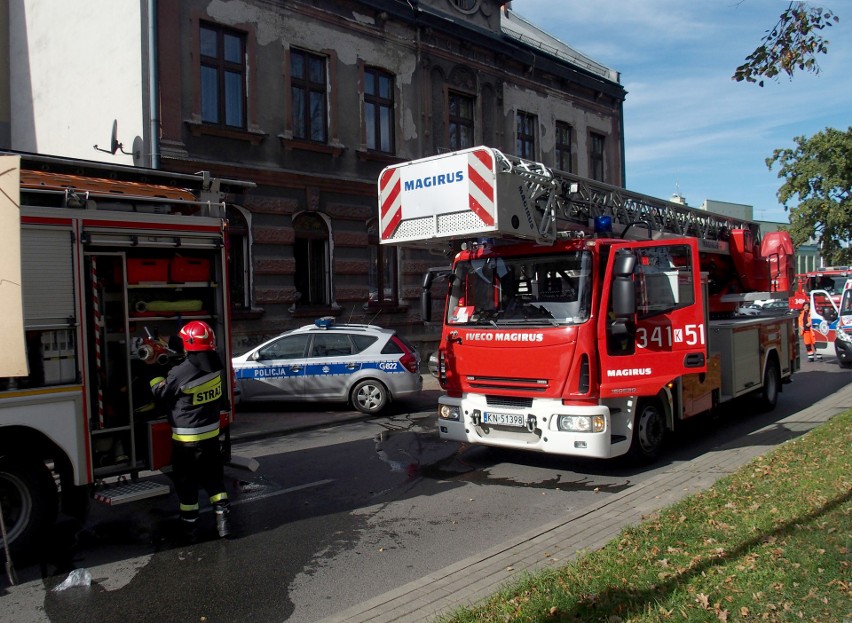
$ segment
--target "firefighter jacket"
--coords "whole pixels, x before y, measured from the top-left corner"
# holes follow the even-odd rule
[[[220,422],[219,418],[223,392],[223,371],[221,361],[217,353],[213,351],[189,352],[184,361],[171,369],[165,378],[159,377],[151,380],[151,388],[155,398],[167,409],[172,430],[172,437],[175,441],[187,443],[198,442],[218,436]]]

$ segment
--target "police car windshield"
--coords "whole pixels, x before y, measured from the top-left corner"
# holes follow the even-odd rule
[[[517,257],[490,257],[458,262],[455,267],[447,315],[447,323],[453,325],[495,325],[554,326],[577,324],[587,321],[590,315],[592,255],[584,250],[577,252]]]

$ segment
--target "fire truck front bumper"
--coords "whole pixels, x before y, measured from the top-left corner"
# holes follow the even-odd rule
[[[625,435],[614,434],[614,428],[623,428],[613,421],[609,409],[606,405],[575,405],[567,408],[559,400],[535,399],[530,408],[488,407],[484,396],[466,394],[461,399],[447,396],[440,397],[438,407],[438,428],[440,437],[447,440],[553,454],[604,459],[626,454],[631,440]]]

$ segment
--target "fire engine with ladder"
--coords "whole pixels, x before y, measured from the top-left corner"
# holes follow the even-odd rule
[[[761,238],[758,224],[671,203],[559,171],[484,146],[389,166],[381,172],[378,183],[381,244],[436,247],[453,257],[451,268],[429,271],[423,283],[423,320],[430,320],[432,283],[440,276],[448,280],[438,357],[438,378],[445,393],[438,401],[438,430],[443,439],[579,457],[606,458],[627,455],[641,463],[657,459],[667,434],[688,418],[749,394],[760,408],[773,409],[783,385],[800,366],[795,317],[737,317],[736,308],[749,300],[789,297],[794,279],[792,242],[786,232],[772,232]],[[752,408],[744,401],[743,416]]]
[[[169,467],[172,434],[164,415],[153,405],[149,380],[164,373],[183,354],[178,333],[184,322],[201,318],[214,328],[220,358],[226,363],[228,405],[233,404],[230,358],[230,340],[224,191],[238,192],[253,185],[245,182],[215,179],[206,174],[188,175],[32,154],[8,153],[0,154],[2,194],[2,332],[3,354],[0,375],[0,503],[2,510],[4,544],[11,553],[32,555],[60,512],[82,518],[92,497],[111,506],[169,493],[170,485],[143,473]],[[233,416],[229,405],[221,411],[223,455],[231,461],[228,428]]]

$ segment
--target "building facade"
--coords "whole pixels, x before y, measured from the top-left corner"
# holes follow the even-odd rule
[[[438,330],[421,322],[418,304],[422,277],[427,269],[450,261],[421,250],[378,245],[377,179],[382,168],[390,164],[481,144],[616,185],[624,184],[623,103],[626,95],[616,72],[589,59],[521,18],[499,0],[181,0],[108,0],[105,17],[126,4],[126,49],[111,44],[108,56],[94,49],[87,55],[98,76],[112,72],[116,80],[99,79],[85,99],[71,101],[67,110],[49,109],[32,96],[30,140],[18,119],[26,116],[24,104],[12,105],[12,147],[81,157],[131,160],[134,164],[184,173],[209,171],[212,175],[255,182],[254,190],[228,198],[234,350],[238,352],[284,330],[333,314],[342,321],[368,322],[397,328],[427,351]],[[34,45],[40,29],[51,29],[51,21],[79,2],[56,2],[53,19],[32,19],[50,8],[43,2],[12,0],[11,48],[38,60],[12,70],[12,101],[17,83],[29,81],[31,94],[47,87],[47,48]],[[109,128],[117,118],[120,149],[111,153],[92,150],[92,142],[110,143]],[[83,114],[101,134],[75,137],[72,120]],[[86,76],[85,59],[72,55],[75,66],[61,69],[63,75]],[[96,14],[81,29],[114,35]],[[13,26],[26,24],[26,41]],[[54,130],[39,132],[48,122]],[[87,4],[97,11],[98,0]]]

